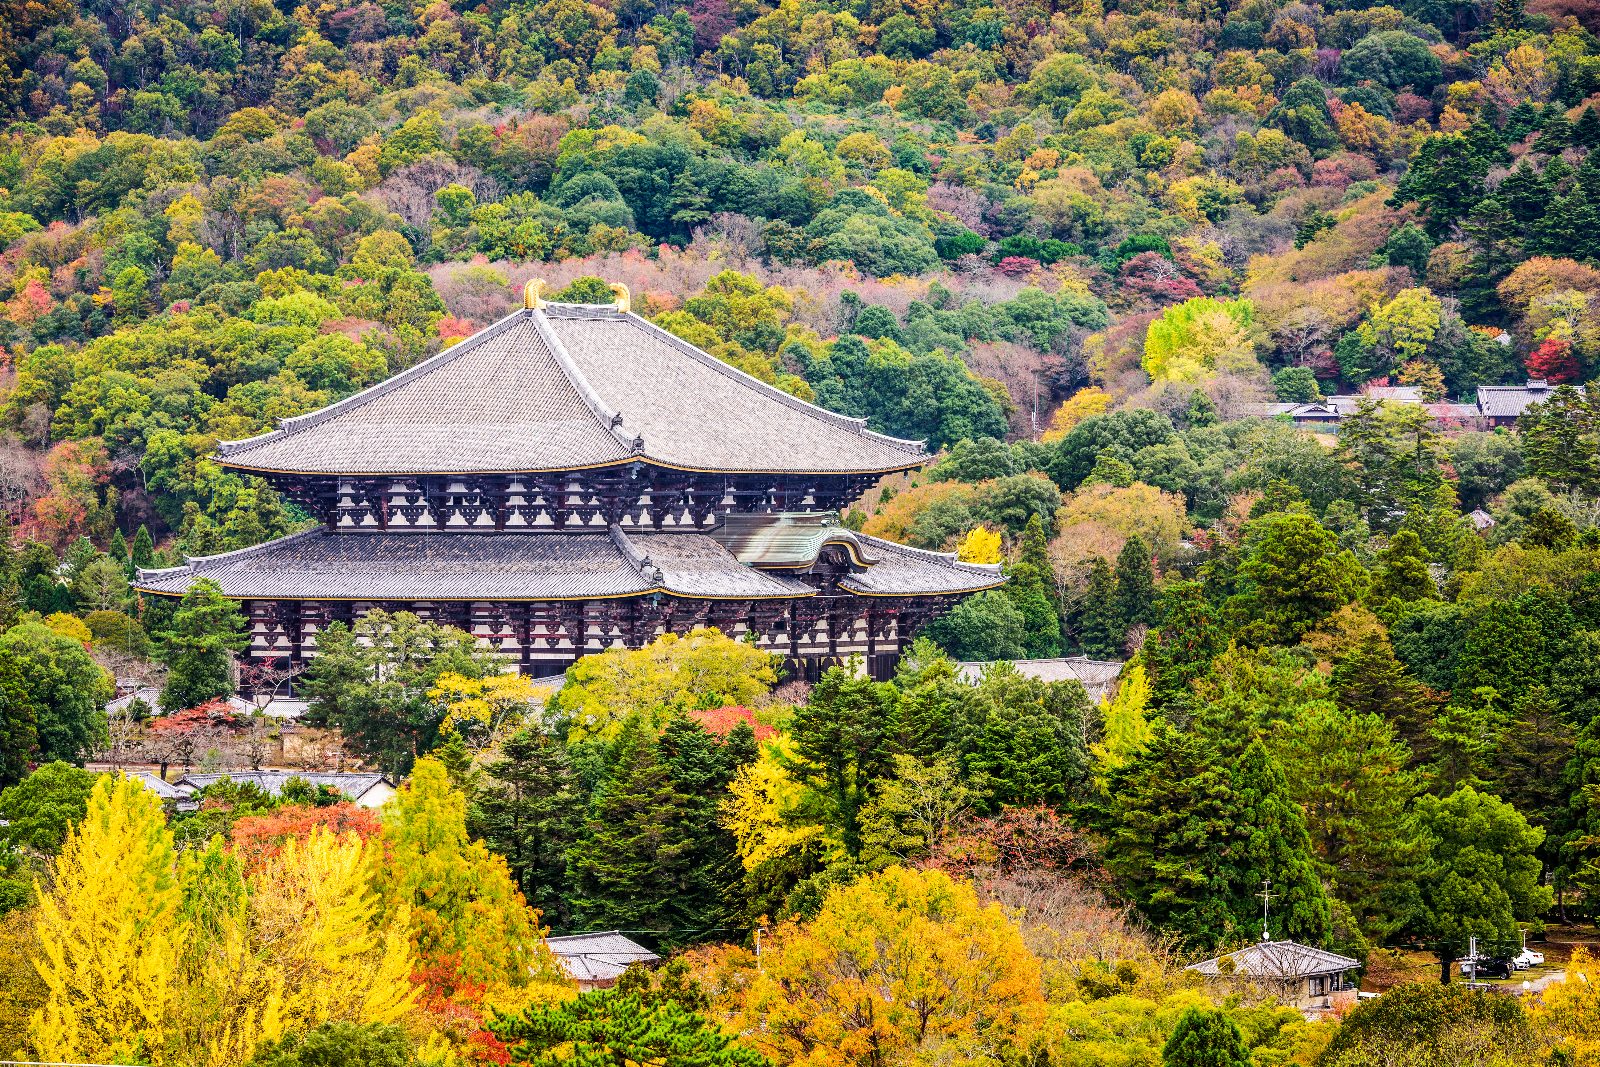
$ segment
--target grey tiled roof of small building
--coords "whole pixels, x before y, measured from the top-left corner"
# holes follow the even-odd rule
[[[1318,948],[1289,941],[1263,941],[1243,947],[1237,951],[1194,964],[1186,968],[1207,977],[1238,977],[1282,980],[1341,973],[1359,967],[1358,960]],[[1222,960],[1231,960],[1231,971],[1223,965]]]
[[[740,472],[870,473],[910,468],[926,460],[923,445],[868,432],[863,423],[800,401],[733,368],[641,318],[606,307],[549,304],[543,310],[521,309],[455,346],[386,381],[324,409],[283,421],[278,430],[249,440],[223,443],[217,451],[225,464],[251,470],[322,474],[474,473],[563,470],[619,464],[638,459],[690,470]]]
[[[545,943],[573,979],[580,981],[608,981],[617,979],[630,963],[650,963],[661,959],[658,955],[616,931],[563,936],[545,938]]]
[[[137,587],[151,593],[182,595],[199,576],[213,579],[227,596],[245,599],[392,601],[606,599],[660,592],[690,598],[749,599],[813,596],[813,588],[781,571],[771,572],[743,564],[711,536],[699,533],[626,533],[614,526],[607,531],[514,533],[329,533],[320,528],[236,552],[192,559],[183,567],[141,571]],[[924,595],[968,592],[1001,584],[999,567],[959,563],[952,558],[854,534],[876,563],[844,579],[846,589],[865,595]]]
[[[1477,391],[1478,409],[1485,417],[1512,417],[1521,415],[1530,404],[1548,401],[1558,387],[1536,381],[1514,386],[1479,386]]]
[[[253,784],[272,796],[278,796],[291,778],[300,778],[312,786],[328,786],[355,800],[379,784],[389,784],[382,773],[341,772],[267,771],[233,771],[216,773],[197,773],[184,775],[175,785],[193,791],[199,791],[226,778],[235,784]]]

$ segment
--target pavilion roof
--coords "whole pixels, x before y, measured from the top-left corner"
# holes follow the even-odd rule
[[[841,474],[886,472],[918,466],[927,459],[924,445],[867,431],[864,423],[801,401],[742,372],[631,313],[607,306],[549,304],[516,311],[472,337],[367,390],[312,413],[284,420],[272,433],[218,446],[223,465],[262,472],[367,475],[499,473],[566,470],[642,461],[690,471]]]
[[[182,595],[198,577],[213,579],[227,596],[243,599],[398,601],[605,599],[660,593],[688,598],[723,599],[795,598],[815,595],[814,588],[782,571],[770,571],[743,563],[710,534],[691,532],[635,532],[614,526],[585,532],[487,533],[331,533],[319,528],[235,552],[189,559],[183,567],[141,571],[137,587],[153,594]],[[859,546],[855,556],[872,562],[851,572],[841,583],[848,591],[869,596],[961,594],[996,586],[1005,580],[997,567],[956,562],[953,556],[914,549],[845,531]]]

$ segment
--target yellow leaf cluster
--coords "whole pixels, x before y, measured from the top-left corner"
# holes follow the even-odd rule
[[[895,867],[833,891],[810,924],[786,923],[776,931],[762,957],[761,972],[727,989],[714,1005],[733,1029],[776,1063],[822,1067],[850,1064],[892,1066],[924,1061],[994,1062],[1009,1058],[1044,1016],[1040,963],[1023,942],[1021,932],[998,904],[981,905],[973,889],[940,871]]]
[[[741,768],[729,787],[729,794],[721,804],[721,824],[733,834],[744,868],[753,871],[767,864],[801,852],[822,838],[824,831],[820,824],[798,821],[796,815],[805,797],[805,788],[788,773],[784,764],[793,757],[793,741],[785,734],[780,734],[763,743],[759,758]]]
[[[1001,562],[1003,538],[999,532],[990,530],[984,526],[980,525],[973,528],[962,540],[957,550],[958,559],[964,562],[983,564],[996,564]]]
[[[609,736],[621,721],[634,714],[658,721],[673,711],[758,702],[777,681],[773,657],[749,643],[734,639],[713,628],[696,628],[686,635],[666,634],[640,650],[613,649],[578,660],[567,672],[565,684],[552,701],[552,708],[573,718],[575,739],[594,733]]]

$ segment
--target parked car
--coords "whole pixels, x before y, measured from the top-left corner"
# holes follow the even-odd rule
[[[1479,956],[1460,959],[1460,972],[1465,978],[1475,975],[1479,978],[1509,978],[1517,968],[1512,959],[1507,957],[1494,957]]]
[[[1543,953],[1524,947],[1520,953],[1512,960],[1517,969],[1522,970],[1535,966],[1540,966],[1544,964],[1545,960]]]

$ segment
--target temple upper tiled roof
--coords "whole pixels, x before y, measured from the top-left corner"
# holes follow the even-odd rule
[[[686,598],[735,599],[792,598],[814,595],[815,589],[785,572],[743,563],[712,536],[702,533],[625,532],[615,525],[606,531],[509,534],[453,533],[331,533],[319,528],[239,551],[190,559],[181,567],[141,571],[137,587],[151,593],[181,596],[198,577],[213,579],[228,597],[265,600],[482,601],[621,598],[658,592]],[[848,575],[841,583],[850,592],[871,596],[956,594],[998,586],[1004,580],[998,567],[960,563],[947,554],[925,552],[843,530],[859,546],[856,555],[873,561]]]
[[[218,454],[227,466],[267,472],[322,474],[461,474],[564,470],[613,465],[639,460],[692,471],[843,474],[888,472],[917,466],[927,458],[922,444],[867,431],[863,421],[826,411],[758,381],[633,314],[604,306],[550,304],[514,312],[485,330],[376,386],[315,412],[285,420],[270,434],[220,445]]]

